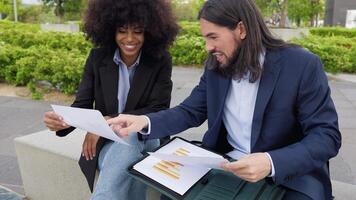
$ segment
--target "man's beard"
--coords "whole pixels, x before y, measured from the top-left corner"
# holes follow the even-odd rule
[[[235,79],[238,72],[238,56],[240,52],[241,48],[242,47],[237,47],[232,54],[232,56],[230,57],[226,57],[227,60],[225,64],[221,63],[217,60],[216,56],[212,55],[216,52],[215,51],[209,52],[209,54],[208,58],[206,62],[208,69],[212,69],[225,77],[229,78],[233,78]]]

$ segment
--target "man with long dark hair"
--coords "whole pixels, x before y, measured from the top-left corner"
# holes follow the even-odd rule
[[[121,115],[108,121],[116,132],[123,136],[127,136],[131,132],[139,131],[148,127],[149,132],[143,137],[152,138],[157,138],[178,133],[191,127],[200,126],[207,118],[209,128],[203,139],[203,146],[228,155],[238,161],[222,164],[224,169],[247,181],[256,182],[264,178],[270,179],[287,190],[284,199],[332,199],[331,185],[328,166],[329,159],[336,156],[341,145],[341,135],[339,131],[337,114],[331,97],[327,79],[320,60],[317,56],[295,45],[289,44],[277,39],[271,34],[252,0],[207,0],[201,10],[198,17],[200,22],[201,32],[206,42],[206,49],[209,53],[209,57],[206,63],[206,67],[198,86],[194,88],[190,96],[177,107],[144,116]]]

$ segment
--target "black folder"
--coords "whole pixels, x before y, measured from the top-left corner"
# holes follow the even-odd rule
[[[148,154],[128,167],[129,175],[151,187],[163,194],[174,200],[280,200],[284,197],[285,190],[272,182],[264,179],[256,183],[250,183],[239,178],[231,173],[217,169],[212,169],[191,187],[188,191],[181,195],[134,169],[134,166],[148,156]],[[157,148],[155,151],[177,138],[192,143],[180,137],[173,137],[171,140]]]

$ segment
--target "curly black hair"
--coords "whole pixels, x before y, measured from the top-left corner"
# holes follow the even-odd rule
[[[171,9],[169,1],[165,0],[90,0],[84,19],[84,29],[87,39],[91,40],[96,47],[104,47],[112,49],[116,49],[117,45],[115,41],[115,36],[117,28],[127,25],[137,25],[144,28],[144,32],[145,39],[143,49],[145,53],[155,57],[159,57],[165,53],[173,42],[178,32],[179,28]]]

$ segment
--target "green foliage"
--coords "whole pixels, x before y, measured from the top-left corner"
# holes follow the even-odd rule
[[[33,94],[33,98],[41,98],[41,93],[35,86],[44,81],[67,94],[71,94],[75,92],[80,80],[85,60],[89,51],[92,46],[84,37],[82,33],[78,34],[53,32],[41,32],[38,25],[30,25],[5,21],[0,21],[0,79],[12,84],[28,86],[31,90]],[[204,46],[204,41],[200,34],[199,26],[197,22],[189,22],[185,21],[180,23],[182,29],[174,44],[170,50],[175,65],[202,65],[207,56]]]
[[[319,16],[323,16],[325,0],[256,0],[256,3],[264,17],[273,25],[279,24],[280,28],[285,26],[282,24],[282,18],[288,16],[289,20],[296,23],[298,27],[306,22],[308,22],[310,26],[315,26]]]
[[[204,48],[205,44],[204,40],[201,36],[198,22],[182,21],[179,24],[181,28],[179,35],[175,42],[170,50],[173,60],[173,65],[197,65],[201,66],[207,57],[207,54]]]
[[[181,22],[180,20],[179,25],[181,28],[179,35],[183,35],[196,36],[200,37],[201,36],[199,24],[198,22],[182,21]]]
[[[314,28],[309,30],[311,35],[303,39],[294,41],[303,46],[321,57],[327,71],[337,73],[335,72],[339,72],[356,73],[356,29],[349,29],[338,27],[327,27],[323,28]]]
[[[19,21],[29,23],[39,23],[40,21],[40,17],[43,11],[43,6],[33,5],[34,6],[20,7],[19,12]]]
[[[321,59],[324,65],[326,71],[333,73],[342,72],[352,73],[356,73],[356,38],[348,38],[340,36],[332,36],[328,37],[315,35],[311,35],[307,37],[302,39],[293,40],[293,42],[298,44],[318,55]]]
[[[310,4],[310,0],[292,0],[294,1],[289,1],[288,6],[288,13],[289,19],[295,22],[297,22],[296,23],[298,27],[301,25],[302,21],[308,21],[311,14]]]
[[[42,98],[42,91],[35,87],[41,82],[45,82],[55,88],[67,94],[73,94],[78,86],[87,54],[92,46],[84,37],[83,33],[77,34],[50,32],[42,32],[38,25],[31,25],[19,23],[14,23],[2,20],[0,23],[0,80],[13,84],[27,86],[31,89],[34,99]],[[320,28],[311,30],[311,35],[302,39],[298,39],[291,42],[299,44],[320,56],[327,72],[345,72],[356,73],[356,43],[355,30],[344,29],[340,28]],[[204,40],[201,36],[199,26],[197,22],[180,21],[181,30],[174,44],[170,49],[174,65],[195,65],[202,66],[207,57]]]
[[[44,94],[39,91],[38,90],[33,82],[29,82],[27,85],[27,86],[31,92],[32,94],[32,99],[37,100],[38,100],[42,99],[43,95]]]
[[[356,71],[356,45],[355,45],[351,48],[350,55],[350,61],[351,63],[350,72],[355,73]]]
[[[204,40],[202,37],[196,36],[184,35],[180,35],[176,40],[173,46],[170,50],[173,60],[173,64],[176,65],[202,65],[202,64],[207,57],[207,53],[204,49]]]
[[[25,49],[8,45],[2,45],[0,48],[0,79],[5,79],[7,82],[18,85],[27,85],[30,83],[34,84],[40,81],[46,81],[56,88],[67,94],[71,94],[75,92],[80,80],[86,55],[81,54],[79,50],[65,51],[67,50],[56,50],[46,46],[35,46]]]
[[[183,20],[188,21],[196,21],[197,16],[200,9],[203,4],[204,4],[205,0],[183,0],[185,1],[179,0],[171,0],[173,10],[177,17],[179,21]]]
[[[81,51],[81,53],[87,53],[92,46],[89,42],[85,40],[83,33],[73,33],[51,32],[45,32],[39,31],[37,27],[33,27],[29,26],[29,31],[25,25],[23,27],[19,26],[15,26],[12,29],[10,25],[9,28],[0,28],[0,41],[16,46],[24,48],[28,48],[34,46],[40,46],[42,45],[47,46],[53,49],[58,49],[69,50],[77,49]]]
[[[284,21],[286,17],[286,15],[285,14],[288,9],[288,0],[256,0],[256,4],[257,6],[260,10],[264,17],[271,19],[267,21],[269,21],[271,25],[275,26],[278,25],[281,27],[285,27],[285,24],[282,23],[282,17]]]
[[[42,6],[34,6],[36,5],[30,6],[23,6],[23,5],[20,0],[16,0],[17,4],[17,9],[18,21],[25,22],[39,23],[39,17],[42,11]],[[14,17],[13,0],[0,0],[0,13],[4,14],[6,15],[6,19],[10,20],[14,20]]]
[[[78,20],[81,18],[81,14],[86,7],[88,0],[42,0],[43,2],[47,7],[54,8],[54,12],[57,17],[58,17],[60,22],[63,23],[65,19],[68,20]]]
[[[2,13],[8,15],[13,11],[11,11],[12,7],[12,4],[10,0],[0,0],[0,13]]]
[[[36,32],[40,31],[40,29],[39,25],[35,24],[30,24],[18,23],[14,23],[10,21],[4,20],[0,20],[0,37],[1,37],[2,31],[12,29],[19,29],[23,30],[27,32]],[[0,38],[0,40],[1,42],[2,40]]]
[[[341,36],[349,38],[355,38],[356,36],[356,29],[348,29],[340,27],[326,27],[324,28],[314,28],[310,29],[310,33],[313,35],[321,36],[325,37],[336,36]]]
[[[38,26],[30,26],[19,23],[0,22],[0,80],[4,80],[12,84],[28,86],[33,93],[33,98],[41,98],[41,93],[34,87],[38,82],[43,81],[50,83],[54,87],[68,94],[74,93],[79,83],[83,69],[84,62],[91,47],[91,44],[85,40],[83,34],[76,34],[53,32],[40,32]]]

